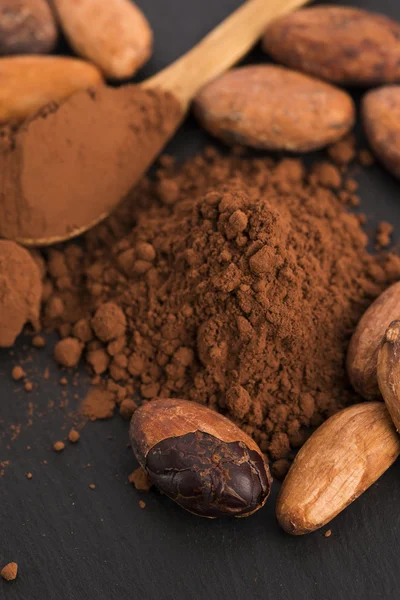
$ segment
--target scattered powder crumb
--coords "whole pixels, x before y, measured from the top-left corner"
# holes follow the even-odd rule
[[[147,475],[143,469],[139,467],[129,475],[128,479],[130,483],[134,485],[137,490],[144,491],[149,491],[152,485]]]
[[[43,348],[45,345],[45,340],[42,336],[38,335],[37,335],[32,338],[32,346],[36,348]]]
[[[55,346],[54,351],[54,355],[55,359],[60,366],[71,367],[75,367],[78,365],[82,352],[83,348],[83,344],[78,339],[71,337],[66,337],[58,342]]]
[[[3,460],[5,461],[0,461],[0,476],[1,478],[4,474],[6,467],[8,467],[10,463],[10,461],[8,460]]]
[[[26,473],[26,478],[30,480],[30,478],[31,480],[33,476],[31,472],[27,472],[29,473]]]
[[[86,343],[92,340],[93,334],[89,321],[86,319],[81,319],[76,322],[72,330],[72,334],[82,342]]]
[[[288,459],[282,458],[275,461],[272,466],[272,471],[273,477],[279,480],[283,480],[285,477],[288,471],[290,466],[290,462]]]
[[[388,247],[391,243],[391,236],[393,232],[394,228],[391,224],[385,221],[379,223],[376,234],[376,249],[384,248]]]
[[[101,305],[97,310],[92,320],[92,327],[97,337],[104,342],[109,342],[124,335],[126,327],[126,318],[124,313],[119,306],[112,302],[108,302]]]
[[[7,581],[12,581],[16,579],[17,578],[18,570],[18,564],[14,562],[11,562],[6,565],[3,568],[0,572],[1,577]]]
[[[43,374],[43,378],[46,380],[48,380],[50,377],[50,371],[48,367],[46,367]]]
[[[330,537],[332,535],[332,531],[329,529],[324,533],[324,537]]]
[[[21,432],[22,427],[21,424],[17,424],[17,425],[12,424],[9,428],[9,430],[11,433],[11,441],[13,441],[16,439],[17,439]]]
[[[131,399],[126,399],[124,400],[123,400],[120,406],[119,412],[122,417],[126,420],[130,420],[133,414],[137,408],[137,404]]]
[[[8,347],[12,346],[26,323],[30,322],[37,331],[39,327],[39,316],[42,292],[42,279],[38,268],[29,251],[14,242],[7,240],[0,240],[0,270],[1,274],[0,291],[0,347]],[[3,194],[1,207],[3,212],[4,197]]]
[[[370,151],[366,149],[362,149],[359,153],[358,158],[359,161],[362,166],[368,167],[372,166],[375,162],[374,156],[373,155]]]
[[[60,385],[67,385],[68,383],[68,381],[66,377],[61,377],[59,381]]]
[[[143,509],[146,507],[146,503],[144,501],[140,500],[138,503],[140,508]]]
[[[48,301],[45,308],[46,314],[49,318],[55,319],[61,317],[64,311],[64,304],[62,300],[57,296],[52,296]]]
[[[340,165],[346,165],[353,161],[356,157],[356,141],[355,136],[351,134],[334,144],[329,147],[327,152],[330,158],[336,163]]]
[[[367,218],[365,214],[363,213],[358,213],[356,216],[357,219],[360,225],[362,226],[366,225],[367,221]]]
[[[30,451],[31,450],[31,446],[29,445],[27,445],[26,448],[27,451]]]
[[[26,376],[26,374],[22,367],[18,365],[12,369],[12,373],[11,374],[14,381],[18,381],[22,379]]]
[[[26,392],[31,392],[33,389],[33,384],[31,382],[27,381],[24,385],[24,388]]]
[[[58,441],[53,444],[53,450],[57,452],[60,452],[64,450],[65,446],[64,442],[60,441]]]
[[[86,360],[88,364],[92,367],[94,373],[99,376],[100,375],[107,371],[110,363],[110,358],[105,350],[101,349],[94,349],[96,350],[89,351],[86,356]]]
[[[92,490],[96,488],[96,485],[94,483],[90,483],[92,484],[89,484],[89,488],[92,489]]]
[[[48,461],[47,460],[43,460],[42,463],[42,464],[47,465],[48,463]]]
[[[68,323],[64,323],[58,327],[58,331],[60,338],[64,339],[65,338],[69,336],[71,332],[71,325]]]
[[[83,401],[81,405],[81,414],[93,421],[99,419],[109,419],[113,416],[116,403],[114,394],[104,389],[99,388],[97,389],[92,389]]]
[[[315,164],[312,170],[310,179],[311,181],[315,180],[321,185],[328,188],[337,188],[341,187],[342,181],[342,176],[338,168],[330,162],[326,161],[324,162],[320,162]]]
[[[75,443],[79,441],[80,437],[80,436],[79,432],[74,429],[71,429],[68,435],[68,438],[70,442]]]
[[[357,181],[355,179],[351,178],[350,178],[346,180],[345,185],[346,190],[352,193],[356,192],[357,191],[359,186]]]

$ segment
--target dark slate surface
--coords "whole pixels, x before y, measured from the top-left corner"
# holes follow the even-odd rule
[[[400,464],[395,465],[362,497],[331,524],[332,536],[326,539],[321,531],[305,537],[293,538],[280,531],[273,515],[278,485],[264,509],[248,519],[219,521],[202,520],[186,513],[166,498],[154,493],[140,495],[127,482],[127,476],[136,465],[127,446],[127,424],[117,417],[113,421],[89,424],[80,443],[61,454],[51,452],[51,443],[65,434],[61,427],[66,423],[63,409],[57,408],[63,389],[54,382],[60,374],[51,362],[51,340],[46,349],[26,352],[22,338],[13,357],[6,351],[0,351],[0,434],[4,434],[10,423],[25,423],[22,432],[8,449],[9,434],[0,441],[0,461],[11,460],[0,483],[0,565],[13,560],[20,564],[20,576],[14,584],[0,583],[0,599],[15,600],[213,600],[282,599],[349,600],[391,600],[399,597]],[[142,0],[138,3],[144,8],[155,30],[155,54],[142,77],[154,73],[187,50],[241,2],[237,0]],[[387,219],[400,226],[399,184],[377,166],[361,177],[362,208],[370,217],[371,224],[380,219]],[[171,144],[171,150],[183,158],[192,154],[207,139],[190,120]],[[39,383],[39,389],[29,395],[11,381],[10,372],[13,365],[30,356],[35,360],[26,364],[28,371],[35,365],[32,380]],[[379,10],[400,19],[400,6],[396,0],[358,0],[354,5]],[[49,401],[55,401],[56,407],[27,427],[30,400],[45,410]],[[69,399],[76,391],[82,398],[88,385],[84,373],[77,388],[67,386]],[[50,363],[52,375],[49,381],[43,380],[42,373]],[[142,496],[147,505],[143,511],[137,504]],[[34,474],[29,482],[24,475],[29,471]],[[265,60],[260,53],[255,53],[255,60]],[[95,483],[96,490],[89,489],[89,483]]]

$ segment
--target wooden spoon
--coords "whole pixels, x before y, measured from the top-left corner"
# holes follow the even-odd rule
[[[98,200],[95,213],[82,214],[80,222],[75,222],[73,227],[66,228],[68,209],[68,196],[64,190],[61,196],[59,190],[68,186],[70,182],[79,185],[73,166],[75,162],[61,159],[57,165],[58,182],[48,177],[46,160],[40,160],[40,151],[32,147],[28,156],[37,151],[39,159],[34,161],[38,184],[37,188],[27,201],[29,211],[36,202],[40,202],[41,190],[45,188],[47,197],[54,197],[54,205],[50,207],[46,206],[46,211],[38,207],[38,218],[54,224],[54,234],[34,237],[30,231],[22,235],[11,233],[10,223],[20,223],[20,208],[21,198],[12,186],[18,186],[11,177],[5,187],[0,177],[0,199],[3,194],[16,199],[11,208],[8,203],[6,214],[0,210],[0,237],[12,238],[27,246],[44,246],[68,240],[86,231],[106,218],[118,204],[123,196],[138,182],[181,123],[191,101],[202,87],[234,64],[245,55],[263,33],[269,22],[307,3],[309,0],[248,0],[190,51],[164,70],[141,84],[144,89],[158,89],[173,94],[183,110],[170,130],[165,132],[155,147],[141,149],[140,163],[125,171],[126,180],[120,185],[114,185],[118,180],[116,166],[118,150],[111,156],[107,170],[99,169],[98,180],[93,183],[93,192]],[[106,144],[108,132],[104,130],[102,142]],[[85,189],[90,189],[91,182],[88,178]],[[84,206],[84,199],[74,198]],[[76,124],[75,133],[80,130],[79,124]],[[74,96],[66,102],[74,103]],[[50,133],[41,135],[44,140]],[[13,172],[13,167],[9,166],[9,172]],[[70,189],[73,196],[74,185]]]

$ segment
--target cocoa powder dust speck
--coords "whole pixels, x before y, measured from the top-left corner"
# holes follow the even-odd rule
[[[384,248],[388,247],[391,243],[391,238],[394,228],[391,224],[385,221],[381,221],[378,225],[376,233],[376,249]]]
[[[93,421],[99,419],[107,419],[113,416],[116,403],[114,394],[101,388],[91,390],[83,401],[81,407],[81,411],[82,415]]]
[[[18,365],[14,367],[13,366],[12,372],[11,374],[14,381],[18,381],[22,379],[26,376],[26,374],[22,367]]]
[[[112,417],[117,404],[126,418],[134,409],[135,393],[148,402],[157,396],[185,398],[220,410],[252,436],[271,459],[276,477],[284,477],[295,449],[305,443],[309,430],[346,405],[359,400],[349,384],[343,364],[349,339],[360,316],[377,295],[400,276],[400,258],[390,252],[372,256],[367,250],[368,239],[357,217],[346,208],[358,204],[354,185],[346,186],[346,163],[353,160],[357,151],[352,137],[328,150],[335,164],[326,161],[308,171],[299,160],[221,156],[211,149],[178,167],[170,157],[162,157],[154,182],[145,178],[111,218],[84,236],[82,246],[72,243],[45,252],[46,277],[43,284],[48,291],[43,313],[43,324],[50,329],[64,328],[91,368],[100,387],[90,392],[80,408],[85,417],[92,420]],[[55,313],[46,308],[57,298],[62,309]]]
[[[4,580],[9,581],[13,581],[17,578],[18,570],[18,564],[14,562],[10,562],[1,569],[0,574],[0,575]]]
[[[60,452],[64,450],[65,446],[64,442],[60,441],[56,441],[53,445],[53,450],[56,452]]]
[[[137,405],[133,400],[129,399],[125,399],[121,402],[119,412],[122,418],[129,421],[131,418],[137,407]]]
[[[68,440],[72,443],[77,443],[80,439],[80,433],[74,429],[71,429],[68,434]]]
[[[39,349],[42,348],[44,348],[45,344],[45,340],[43,336],[39,335],[37,335],[32,338],[32,346]]]
[[[140,467],[139,467],[129,475],[128,479],[129,483],[133,484],[137,490],[144,491],[149,491],[152,485],[147,475],[144,470]]]

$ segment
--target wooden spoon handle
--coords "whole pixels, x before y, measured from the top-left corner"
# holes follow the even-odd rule
[[[237,62],[247,53],[262,34],[268,24],[276,18],[308,3],[309,0],[249,0],[234,12],[192,49],[183,56],[159,73],[143,83],[144,87],[159,88],[172,93],[181,103],[183,108],[187,107],[190,102],[204,85],[222,73]]]

